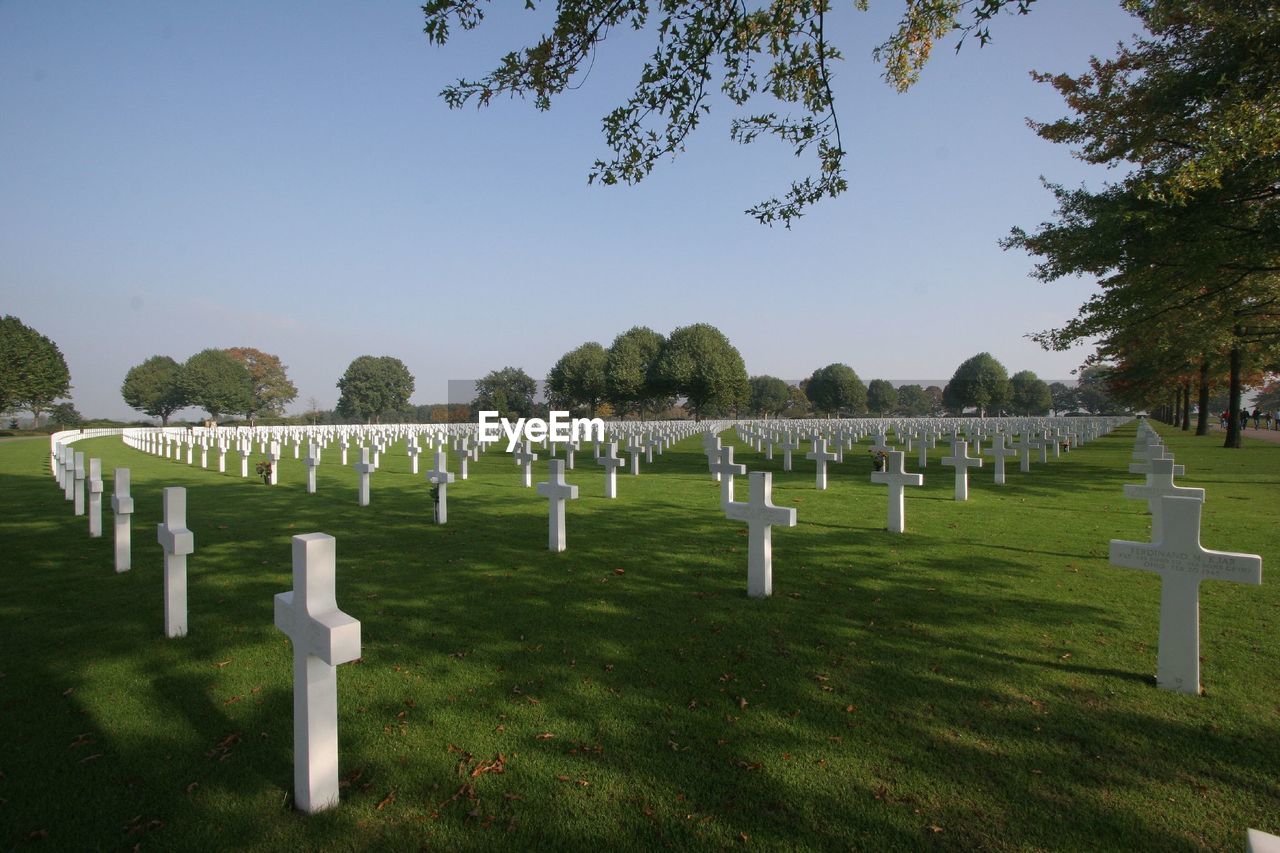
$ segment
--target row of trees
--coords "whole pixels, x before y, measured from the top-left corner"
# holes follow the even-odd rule
[[[0,412],[30,411],[38,424],[42,414],[53,406],[55,400],[65,397],[71,392],[70,375],[65,358],[56,344],[52,340],[25,324],[17,317],[6,315],[0,318]]]
[[[276,356],[246,346],[227,349],[206,349],[193,355],[181,364],[169,356],[155,355],[128,370],[121,388],[122,397],[129,406],[167,424],[170,416],[182,408],[193,407],[204,409],[214,421],[231,414],[243,414],[251,423],[260,417],[283,415],[285,406],[297,398],[297,387],[288,379],[286,368]]]
[[[1189,430],[1193,388],[1198,391],[1198,435],[1208,431],[1211,395],[1226,387],[1231,418],[1225,446],[1240,447],[1239,412],[1244,391],[1280,370],[1280,72],[1275,33],[1280,32],[1280,7],[1271,0],[1190,3],[1185,0],[1132,0],[1127,4],[1148,31],[1107,60],[1092,59],[1085,75],[1037,75],[1062,95],[1072,114],[1034,127],[1041,138],[1072,146],[1084,161],[1121,169],[1125,177],[1096,191],[1048,185],[1058,203],[1054,219],[1031,231],[1015,228],[1004,244],[1036,255],[1035,276],[1046,282],[1085,274],[1099,278],[1100,289],[1065,326],[1036,336],[1047,349],[1064,349],[1091,338],[1100,341],[1094,363],[1103,370],[1109,390],[1136,408],[1163,411]]]

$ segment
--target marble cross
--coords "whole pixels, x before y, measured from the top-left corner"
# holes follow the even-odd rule
[[[74,515],[79,516],[85,515],[85,483],[86,473],[84,452],[75,452],[73,464],[74,490]]]
[[[163,490],[163,523],[157,525],[157,539],[164,552],[164,623],[166,636],[172,638],[186,636],[188,627],[187,612],[187,555],[194,553],[194,535],[186,526],[186,490],[182,487],[168,487]]]
[[[441,524],[447,523],[447,485],[455,481],[455,475],[447,470],[447,456],[445,450],[441,449],[435,453],[435,468],[425,474],[427,481],[436,487],[437,495],[435,510],[436,523]]]
[[[922,486],[924,481],[923,474],[909,474],[904,470],[905,458],[904,451],[888,451],[884,470],[872,472],[871,481],[878,484],[887,484],[889,488],[888,499],[888,515],[887,528],[890,532],[901,533],[905,528],[905,514],[904,487],[908,485],[915,486]]]
[[[370,457],[370,448],[366,446],[361,448],[361,459],[353,466],[355,471],[359,474],[358,506],[368,506],[370,502],[370,476],[376,468]]]
[[[294,804],[302,812],[310,814],[338,805],[339,794],[336,666],[358,659],[361,653],[361,623],[336,607],[336,539],[320,532],[292,537],[293,591],[275,594],[274,603],[275,624],[293,642]]]
[[[89,459],[88,486],[88,507],[89,535],[93,538],[98,538],[102,536],[102,502],[103,484],[101,472],[101,460],[96,458]]]
[[[131,516],[134,510],[133,500],[130,495],[130,470],[126,468],[117,468],[114,472],[113,496],[111,501],[114,519],[115,570],[117,573],[131,570]]]
[[[605,497],[609,499],[616,499],[617,470],[625,461],[616,456],[617,442],[610,442],[605,445],[603,452],[596,459],[597,463],[605,467]]]
[[[1175,485],[1173,481],[1175,465],[1172,458],[1155,458],[1148,463],[1151,469],[1146,485],[1124,484],[1125,497],[1131,499],[1147,500],[1152,522],[1152,542],[1160,541],[1163,535],[1163,505],[1161,499],[1165,496],[1171,496],[1194,499],[1203,502],[1205,498],[1205,490],[1201,488],[1184,487]]]
[[[565,510],[566,500],[578,499],[578,486],[564,482],[564,460],[554,459],[548,462],[549,480],[537,484],[537,493],[549,499],[549,550],[562,553],[566,548]]]
[[[985,455],[994,457],[994,468],[995,472],[994,483],[998,485],[1006,485],[1005,466],[1005,458],[1017,456],[1017,451],[1011,448],[1006,447],[1006,436],[1002,433],[996,433],[992,438],[992,445],[981,453]]]
[[[730,445],[721,448],[719,461],[710,468],[719,476],[721,489],[721,507],[722,511],[726,510],[729,503],[734,500],[734,475],[746,475],[747,469],[745,465],[734,463],[734,447]]]
[[[321,456],[320,451],[314,441],[309,443],[307,456],[305,460],[305,464],[308,470],[307,481],[307,493],[312,494],[316,493],[317,489],[317,471],[318,467],[321,463]]]
[[[823,437],[814,437],[812,447],[812,451],[804,455],[806,459],[814,460],[816,465],[815,486],[817,490],[827,490],[827,463],[835,460],[837,454],[827,451],[827,439]]]
[[[724,509],[727,518],[748,523],[749,539],[748,564],[748,596],[756,598],[769,597],[772,592],[772,563],[771,534],[773,525],[796,526],[796,509],[777,507],[771,503],[771,472],[757,472],[749,474],[749,500],[745,502],[732,502]]]
[[[1196,498],[1165,495],[1160,498],[1165,525],[1160,538],[1151,543],[1111,540],[1110,561],[1112,565],[1155,572],[1162,577],[1159,640],[1157,659],[1157,685],[1162,688],[1192,694],[1200,693],[1198,587],[1202,580],[1222,580],[1256,585],[1261,583],[1261,556],[1208,550],[1202,547],[1199,540],[1203,502]]]
[[[533,486],[532,475],[532,463],[538,460],[538,455],[532,451],[530,442],[526,441],[520,447],[513,455],[516,464],[522,467],[522,481],[525,488]]]
[[[942,459],[943,466],[955,467],[955,490],[954,495],[956,501],[968,501],[968,468],[973,467],[981,467],[983,463],[980,458],[968,456],[968,443],[962,440],[953,442],[953,455]]]

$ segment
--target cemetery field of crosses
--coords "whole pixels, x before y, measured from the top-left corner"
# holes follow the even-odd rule
[[[1262,576],[1280,530],[1280,447],[1260,443],[1224,457],[1203,439],[1130,418],[1072,417],[611,423],[601,440],[483,445],[473,424],[93,430],[0,444],[6,585],[0,659],[0,839],[8,847],[44,841],[56,848],[608,848],[839,847],[843,848],[1144,849],[1240,848],[1245,827],[1274,828],[1280,804],[1280,664],[1275,630],[1280,598]]]

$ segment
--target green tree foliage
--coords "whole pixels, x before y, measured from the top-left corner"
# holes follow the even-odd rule
[[[1053,382],[1048,385],[1051,396],[1051,410],[1055,416],[1066,412],[1073,411],[1078,407],[1078,394],[1075,388],[1060,382]]]
[[[1095,364],[1081,368],[1079,372],[1079,383],[1077,387],[1077,399],[1079,407],[1092,414],[1116,413],[1121,407],[1114,402],[1109,391],[1110,371],[1106,365]]]
[[[224,415],[247,411],[251,405],[252,385],[249,373],[242,363],[223,350],[210,348],[202,351],[190,357],[181,368],[178,381],[182,396],[189,404],[206,410],[213,421]]]
[[[606,185],[637,183],[647,176],[658,162],[682,151],[686,140],[712,108],[717,92],[739,113],[730,124],[730,138],[744,144],[769,135],[783,142],[796,155],[815,154],[817,174],[794,182],[785,194],[762,202],[747,212],[763,223],[789,223],[809,205],[845,191],[844,151],[831,83],[833,68],[844,56],[831,39],[830,4],[824,0],[773,0],[753,4],[688,0],[583,0],[557,3],[554,25],[530,46],[506,54],[495,69],[478,80],[460,79],[441,93],[448,107],[483,106],[502,96],[529,98],[538,110],[549,110],[554,97],[581,83],[610,32],[632,30],[657,39],[632,95],[603,119],[603,130],[613,158],[596,162],[588,180]],[[912,0],[906,3],[897,30],[874,52],[888,82],[902,92],[915,82],[936,41],[956,29],[985,43],[990,37],[986,24],[1005,6],[1025,13],[1035,0]],[[480,25],[486,15],[481,0],[426,0],[424,30],[431,44],[445,44],[455,27],[468,31]],[[868,0],[853,0],[852,7],[865,11]],[[537,0],[528,0],[525,8],[536,9]]]
[[[6,315],[0,318],[0,411],[16,411],[23,409],[31,411],[38,425],[42,413],[57,399],[70,393],[70,375],[65,359],[57,345],[50,339],[22,323],[17,317]]]
[[[245,413],[251,424],[259,417],[283,416],[287,405],[296,399],[298,392],[296,386],[287,378],[287,369],[278,356],[247,347],[234,347],[225,350],[244,365],[250,376],[252,384],[251,406]]]
[[[888,380],[874,379],[867,386],[867,409],[873,415],[882,416],[895,410],[899,406],[898,392]]]
[[[684,397],[686,408],[697,418],[731,413],[746,405],[749,395],[749,383],[744,362],[739,352],[717,328],[708,324],[695,324],[674,330],[668,338],[655,364],[655,387],[662,393]]]
[[[159,417],[167,427],[169,417],[175,412],[189,405],[180,380],[182,367],[170,356],[155,355],[128,370],[121,388],[121,394],[127,405],[152,417]]]
[[[1009,380],[1010,387],[1008,405],[1011,412],[1021,415],[1044,415],[1048,413],[1053,404],[1053,399],[1049,386],[1032,371],[1025,370],[1015,373]]]
[[[1040,258],[1035,275],[1045,281],[1085,274],[1099,277],[1101,289],[1066,326],[1036,336],[1047,347],[1064,349],[1081,340],[1095,337],[1126,397],[1188,387],[1191,375],[1207,376],[1215,364],[1228,364],[1232,412],[1238,409],[1246,372],[1264,367],[1272,357],[1263,343],[1280,337],[1280,105],[1280,7],[1270,0],[1191,2],[1184,0],[1127,0],[1149,34],[1120,47],[1112,60],[1093,59],[1085,75],[1039,75],[1063,96],[1073,115],[1034,127],[1047,140],[1075,146],[1077,155],[1087,162],[1126,169],[1123,179],[1097,192],[1050,185],[1058,204],[1056,219],[1031,233],[1015,228],[1005,246],[1023,248]],[[1239,432],[1228,433],[1227,446],[1239,446]],[[1201,400],[1208,394],[1207,382],[1201,381]]]
[[[73,428],[82,423],[83,419],[76,407],[70,402],[62,402],[52,406],[49,411],[49,422],[63,428]]]
[[[931,415],[933,411],[933,401],[920,384],[905,384],[897,388],[897,409],[904,415],[912,417],[921,417]]]
[[[987,411],[997,409],[1007,402],[1009,395],[1009,377],[1003,365],[988,353],[982,352],[964,361],[956,370],[944,391],[947,396],[946,402],[949,408],[958,411],[968,408],[977,408],[980,417],[985,416]]]
[[[786,410],[791,401],[791,388],[783,379],[765,375],[750,378],[750,391],[748,409],[754,415],[767,417],[772,416],[776,417]]]
[[[807,381],[805,391],[815,411],[834,416],[844,415],[855,416],[865,413],[867,406],[867,389],[853,369],[847,365],[840,363],[833,363],[815,371]]]
[[[607,391],[606,372],[608,353],[598,342],[588,342],[564,354],[552,368],[547,377],[548,394],[559,405],[563,404],[570,408],[584,405],[593,416],[599,404],[605,399]]]
[[[662,335],[647,327],[637,326],[617,336],[607,352],[606,367],[606,398],[619,415],[634,413],[639,415],[669,407],[671,403],[669,396],[660,392],[656,385],[656,364],[666,340]]]
[[[396,357],[363,355],[353,360],[337,383],[340,393],[336,411],[345,418],[376,423],[384,413],[401,410],[406,406],[415,386],[414,378],[405,364]]]
[[[509,366],[499,370],[492,371],[476,383],[477,395],[471,406],[473,415],[483,410],[496,411],[503,417],[513,419],[532,416],[534,412],[534,398],[537,392],[537,382],[522,369]]]
[[[790,417],[801,417],[808,414],[811,410],[811,403],[803,386],[789,386],[788,392],[789,397],[785,412]]]

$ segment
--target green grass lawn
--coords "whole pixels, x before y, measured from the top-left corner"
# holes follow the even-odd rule
[[[427,485],[398,446],[373,478],[371,507],[356,506],[356,475],[327,450],[316,495],[305,494],[305,467],[288,453],[275,488],[239,478],[239,455],[229,453],[227,476],[142,454],[109,437],[75,445],[102,460],[109,497],[113,467],[131,468],[135,501],[133,571],[114,574],[109,499],[102,539],[92,540],[47,472],[47,440],[0,442],[0,847],[39,842],[53,849],[199,849],[724,848],[1242,849],[1246,826],[1280,833],[1280,587],[1267,575],[1280,553],[1280,445],[1251,444],[1240,452],[1160,427],[1187,476],[1178,482],[1207,488],[1202,544],[1264,555],[1263,587],[1205,582],[1201,596],[1202,698],[1155,689],[1158,577],[1107,565],[1109,538],[1147,539],[1145,503],[1122,498],[1135,427],[1131,424],[1105,439],[994,486],[990,461],[972,477],[969,503],[952,501],[953,477],[934,450],[922,488],[907,490],[907,534],[884,532],[886,488],[870,485],[867,441],[831,471],[828,491],[814,491],[813,464],[798,456],[792,474],[738,442],[737,461],[774,473],[774,503],[798,508],[798,527],[774,530],[774,597],[746,598],[746,529],[723,518],[698,438],[685,440],[635,476],[619,474],[619,499],[603,499],[603,470],[584,452],[567,478],[581,489],[568,511],[568,552],[547,552],[546,508],[506,455],[490,451],[449,492],[449,525],[430,524]],[[363,659],[338,669],[342,806],[309,819],[292,810],[291,644],[273,625],[273,594],[291,588],[290,536],[315,530],[337,536],[339,606],[362,622]],[[197,551],[189,559],[189,637],[165,640],[161,612],[160,489],[185,484]]]

